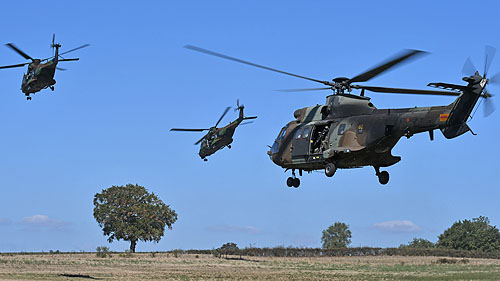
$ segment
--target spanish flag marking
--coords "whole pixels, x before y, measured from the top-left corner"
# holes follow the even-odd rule
[[[449,113],[445,114],[440,114],[440,121],[442,122],[447,121],[448,117],[449,117]]]

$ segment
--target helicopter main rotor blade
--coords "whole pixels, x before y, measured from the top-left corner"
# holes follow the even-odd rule
[[[6,46],[10,47],[12,49],[22,56],[26,59],[32,60],[33,61],[34,59],[22,51],[13,44],[11,43],[7,43]]]
[[[284,92],[303,92],[308,91],[325,90],[332,90],[332,88],[330,87],[325,87],[321,88],[312,88],[294,89],[279,89],[275,91]]]
[[[77,61],[80,59],[78,58],[73,58],[69,59],[60,59],[58,60],[59,62],[64,61]]]
[[[245,125],[250,124],[255,122],[253,121],[246,121],[248,122],[243,122],[238,125]]]
[[[246,61],[236,58],[208,50],[198,47],[190,45],[186,45],[185,48],[203,53],[218,57],[237,62],[264,69],[272,71],[291,76],[316,82],[321,83],[325,85],[332,85],[333,87],[333,83],[326,81],[319,80],[312,78],[299,75],[291,73],[261,65]]]
[[[77,50],[83,48],[90,46],[90,44],[85,44],[83,45],[70,50],[64,52],[59,54],[59,55],[63,55]]]
[[[68,69],[57,67],[56,68],[56,69],[61,71],[65,71]]]
[[[197,145],[206,138],[207,135],[204,136],[196,142],[195,141],[194,145]]]
[[[395,66],[411,58],[415,58],[420,55],[426,54],[427,52],[416,50],[408,49],[410,50],[406,50],[403,54],[381,65],[371,69],[350,79],[345,83],[349,84],[355,82],[364,82],[369,80],[377,76]]]
[[[181,131],[196,132],[208,130],[210,129],[193,129],[177,128],[173,128],[169,130],[172,131]]]
[[[11,65],[5,66],[0,66],[0,69],[10,68],[21,67],[30,63],[24,63],[22,64]]]
[[[370,91],[380,93],[389,93],[410,94],[432,95],[457,96],[458,96],[462,93],[458,92],[437,91],[431,90],[421,90],[415,89],[397,88],[381,87],[371,86],[367,86],[353,85],[352,88],[360,89],[364,89]]]
[[[232,107],[227,107],[224,112],[221,116],[217,122],[214,127],[218,127],[217,126],[221,121],[223,118],[227,113],[230,109]]]

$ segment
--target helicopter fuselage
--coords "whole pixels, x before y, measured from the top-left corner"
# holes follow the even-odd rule
[[[454,138],[470,130],[466,123],[484,88],[484,78],[477,74],[470,77],[464,77],[465,81],[470,83],[466,86],[447,84],[448,86],[459,88],[462,92],[454,102],[446,106],[421,107],[392,109],[378,109],[370,102],[370,98],[366,97],[347,94],[337,94],[328,96],[326,104],[303,108],[295,111],[294,115],[296,120],[289,122],[280,132],[268,154],[275,164],[286,169],[299,170],[299,172],[325,169],[326,176],[332,176],[336,168],[354,168],[366,166],[373,166],[379,176],[379,168],[391,166],[400,161],[400,157],[391,155],[391,150],[403,136],[410,137],[417,133],[428,132],[432,141],[434,136],[433,131],[439,128],[446,138]]]
[[[391,151],[402,136],[410,137],[414,134],[444,128],[453,106],[420,107],[397,109],[376,109],[368,98],[345,95],[335,95],[329,97],[332,103],[341,103],[333,107],[335,111],[325,116],[326,108],[332,108],[327,105],[310,107],[301,109],[296,115],[297,119],[288,123],[282,130],[269,152],[272,162],[286,169],[297,169],[308,171],[324,169],[326,162],[335,162],[336,168],[353,168],[367,166],[387,167],[398,162],[400,157],[391,156]],[[350,112],[348,116],[344,116],[343,111]]]
[[[31,63],[28,67],[27,73],[23,75],[23,78],[21,88],[22,92],[27,95],[34,93],[54,85],[57,81],[53,80],[57,64],[57,59],[52,59],[47,62],[42,64],[38,63]]]
[[[215,129],[215,131],[209,133],[201,143],[200,146],[199,156],[203,159],[213,154],[219,150],[229,145],[233,142],[233,136],[236,128],[242,121],[236,120],[224,127]]]

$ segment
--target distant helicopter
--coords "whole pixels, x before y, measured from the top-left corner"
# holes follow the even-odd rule
[[[239,100],[237,100],[237,107],[234,111],[239,111],[239,117],[235,120],[226,126],[221,128],[216,128],[223,118],[227,113],[231,107],[227,107],[217,122],[213,127],[206,129],[191,129],[173,128],[169,131],[183,131],[196,132],[203,131],[207,130],[209,132],[194,144],[197,145],[201,143],[199,152],[199,156],[205,161],[208,161],[206,157],[212,155],[217,151],[225,147],[231,148],[231,144],[233,141],[233,135],[237,126],[247,124],[253,121],[242,123],[244,120],[255,119],[257,118],[257,116],[249,117],[245,117],[243,112],[244,106],[239,104]]]
[[[27,73],[23,75],[21,90],[26,95],[27,100],[31,100],[30,94],[33,94],[43,89],[49,88],[54,92],[54,85],[56,82],[54,79],[55,70],[57,69],[63,71],[67,69],[57,67],[58,62],[67,61],[76,61],[80,58],[74,58],[66,59],[61,56],[63,55],[88,46],[90,44],[86,44],[62,53],[59,53],[60,44],[55,43],[55,35],[54,33],[51,46],[55,51],[54,56],[44,59],[34,59],[22,51],[13,44],[11,43],[5,44],[26,59],[31,60],[31,62],[13,65],[4,66],[0,66],[0,69],[20,67],[28,65]],[[42,62],[47,61],[46,64]]]
[[[474,134],[466,123],[479,98],[484,98],[486,107],[485,112],[488,116],[493,111],[492,104],[488,102],[492,95],[484,88],[490,82],[500,82],[500,73],[487,79],[487,72],[496,51],[493,47],[487,46],[484,72],[482,76],[475,69],[469,58],[462,71],[468,76],[462,78],[468,85],[458,85],[446,83],[431,83],[427,86],[448,90],[443,91],[380,87],[357,85],[352,83],[365,82],[404,61],[423,53],[417,50],[408,50],[403,54],[385,63],[371,69],[353,78],[339,77],[329,81],[324,81],[294,74],[256,64],[190,45],[185,48],[230,60],[300,78],[324,84],[329,87],[319,88],[284,90],[289,91],[333,90],[334,94],[327,96],[326,104],[302,108],[294,111],[295,119],[283,127],[268,152],[271,160],[277,165],[292,171],[292,176],[287,179],[288,187],[297,187],[301,184],[294,171],[298,170],[301,177],[303,171],[324,170],[326,176],[332,177],[338,169],[358,168],[372,165],[381,185],[389,182],[389,173],[379,168],[393,165],[400,161],[401,157],[392,155],[391,151],[402,136],[409,138],[417,133],[428,132],[432,142],[434,135],[434,130],[439,129],[447,139],[452,139],[469,131]],[[443,106],[390,109],[377,109],[371,102],[369,97],[364,96],[365,90],[380,93],[392,93],[457,96],[456,100],[449,105]],[[359,96],[350,93],[352,89],[362,89]]]

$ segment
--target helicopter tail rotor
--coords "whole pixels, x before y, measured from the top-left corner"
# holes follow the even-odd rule
[[[244,109],[244,105],[242,103],[240,106],[239,99],[237,99],[237,106],[234,110],[235,112],[240,111]]]
[[[487,97],[484,98],[483,112],[485,117],[489,117],[496,109],[494,104],[492,100],[491,99],[492,95],[488,93],[485,94]]]
[[[500,72],[495,74],[488,79],[488,72],[494,57],[496,53],[496,48],[492,47],[493,46],[485,45],[484,66],[484,71],[482,76],[484,81],[483,92],[481,96],[484,100],[483,111],[485,117],[490,116],[495,110],[494,102],[490,99],[494,96],[487,90],[486,86],[489,84],[498,84],[500,81]],[[464,70],[468,67],[467,72],[468,70],[470,76],[471,71],[475,69],[469,57],[464,64]],[[478,72],[476,70],[474,73]]]
[[[57,54],[57,50],[62,46],[58,43],[55,43],[55,33],[54,33],[52,38],[52,42],[50,46],[51,46],[53,52],[53,56],[54,58]]]

